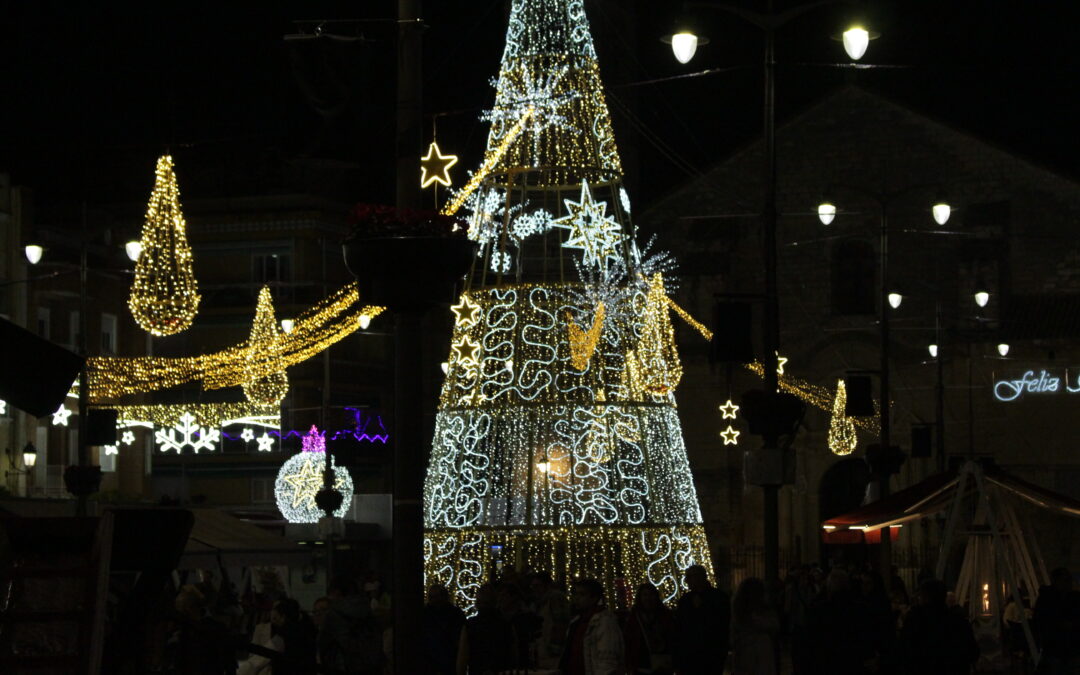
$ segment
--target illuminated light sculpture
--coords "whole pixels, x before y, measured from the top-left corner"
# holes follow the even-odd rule
[[[52,414],[52,424],[59,426],[68,426],[70,416],[72,415],[72,411],[61,404],[59,408]]]
[[[272,353],[278,349],[280,335],[273,308],[271,295],[268,286],[263,286],[259,294],[256,312],[248,342],[248,346],[252,351],[261,350]],[[263,376],[253,371],[251,379],[245,380],[242,385],[246,397],[253,403],[271,405],[280,403],[288,392],[289,384],[287,375],[284,369]]]
[[[723,419],[736,419],[736,413],[741,408],[728,398],[725,404],[719,407]]]
[[[451,184],[448,170],[458,162],[458,155],[443,155],[434,140],[429,147],[427,155],[421,158],[421,187],[425,188],[434,183],[442,184],[448,188]]]
[[[201,450],[214,451],[220,439],[220,430],[214,427],[208,428],[198,424],[194,415],[189,412],[184,412],[177,423],[172,429],[157,429],[155,433],[155,440],[160,451],[165,452],[174,450],[179,454],[185,448],[189,448],[197,454]]]
[[[733,428],[734,427],[730,425],[723,431],[719,433],[723,439],[725,445],[737,445],[737,439],[741,432]]]
[[[163,155],[157,162],[155,184],[147,208],[133,283],[128,303],[133,316],[140,327],[156,336],[168,336],[184,331],[191,325],[197,312],[200,299],[194,274],[191,249],[186,237],[186,223],[180,208],[179,193],[171,156]]]
[[[843,456],[853,453],[857,446],[857,436],[855,426],[850,418],[845,414],[846,404],[846,386],[843,379],[839,379],[834,400],[828,435],[828,444],[830,449],[834,454]]]
[[[479,244],[479,258],[458,302],[424,490],[426,584],[445,584],[460,607],[472,608],[478,586],[490,580],[495,558],[547,572],[564,582],[583,575],[600,578],[613,602],[617,576],[629,586],[651,582],[669,603],[678,596],[684,569],[696,563],[712,568],[673,393],[683,370],[673,341],[668,257],[644,255],[635,242],[622,173],[582,0],[514,0],[493,110],[484,116],[491,124],[483,166],[443,211],[468,213],[469,236]]]
[[[360,304],[357,284],[353,282],[314,305],[294,320],[294,330],[268,345],[250,345],[246,342],[215,353],[192,357],[94,357],[87,360],[90,400],[95,403],[124,396],[161,390],[197,381],[207,390],[241,385],[255,378],[265,377],[304,361],[357,330],[360,316],[377,317],[385,308]]]
[[[277,506],[287,521],[291,523],[316,523],[324,514],[316,504],[315,497],[324,484],[324,473],[326,465],[325,437],[313,426],[311,430],[303,439],[303,450],[287,460],[279,471],[275,483],[275,495]],[[351,506],[353,493],[353,482],[346,468],[334,465],[334,487],[340,491],[344,498],[341,507],[333,514],[342,518]]]

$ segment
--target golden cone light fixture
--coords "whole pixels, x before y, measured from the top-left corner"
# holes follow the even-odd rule
[[[280,335],[273,308],[271,295],[268,286],[263,286],[259,295],[256,313],[247,347],[254,353],[266,354],[273,358]],[[273,405],[281,402],[287,393],[289,385],[287,374],[284,369],[262,377],[255,376],[244,382],[242,386],[246,397],[251,403]],[[257,365],[253,357],[249,362],[253,367]]]
[[[128,303],[133,316],[140,327],[156,336],[168,336],[184,331],[190,326],[197,312],[200,299],[194,274],[191,249],[186,237],[186,222],[181,211],[178,188],[171,155],[163,155],[157,162],[155,185],[148,204],[134,279]]]

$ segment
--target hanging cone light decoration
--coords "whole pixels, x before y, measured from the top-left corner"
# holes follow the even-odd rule
[[[280,337],[269,287],[263,286],[259,295],[256,312],[248,344],[249,350],[254,354],[274,354]],[[245,395],[250,402],[258,404],[273,405],[280,403],[288,392],[289,384],[287,375],[284,369],[264,377],[253,377],[242,385]],[[248,361],[254,365],[253,360]]]
[[[190,326],[197,312],[200,299],[193,271],[192,253],[186,237],[186,224],[179,202],[179,193],[171,156],[165,155],[157,160],[155,185],[149,201],[141,239],[141,249],[128,303],[133,316],[140,327],[154,335],[165,336],[176,334],[185,330]]]
[[[845,414],[846,402],[846,387],[842,378],[838,383],[833,405],[832,415],[828,435],[828,444],[832,452],[837,455],[849,455],[854,451],[857,445],[857,437],[854,422]]]

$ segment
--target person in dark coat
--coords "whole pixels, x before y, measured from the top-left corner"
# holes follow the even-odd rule
[[[272,635],[281,640],[275,640],[276,644],[281,645],[283,658],[274,660],[272,667],[273,675],[296,675],[315,672],[316,658],[316,630],[309,617],[301,612],[299,604],[295,599],[285,598],[275,603],[271,616]]]
[[[448,590],[442,584],[432,584],[428,590],[428,602],[425,606],[423,615],[424,633],[424,656],[427,672],[437,675],[453,675],[456,670],[457,653],[461,631],[466,621],[465,612],[452,604]]]
[[[491,584],[486,584],[478,589],[476,603],[477,614],[467,620],[459,638],[459,647],[457,657],[457,675],[494,675],[508,669],[515,667],[518,653],[517,640],[512,624],[497,609],[496,587]]]
[[[822,675],[856,675],[864,672],[863,664],[873,653],[872,641],[864,606],[859,603],[852,586],[850,575],[843,568],[834,568],[825,579],[825,591],[811,606],[808,617],[813,655],[810,666],[813,672]]]
[[[713,587],[709,582],[705,568],[699,565],[692,565],[686,570],[684,578],[689,590],[680,597],[676,609],[676,623],[678,630],[675,654],[676,670],[682,675],[709,675],[722,672],[727,659],[730,643],[731,606],[728,595]]]
[[[623,631],[627,672],[633,674],[668,675],[674,671],[674,648],[677,635],[674,615],[663,603],[656,587],[651,584],[638,585],[635,601],[623,624]]]
[[[979,657],[979,651],[971,625],[967,619],[949,611],[946,605],[946,591],[944,583],[934,578],[921,583],[918,590],[918,604],[908,613],[899,637],[898,654],[904,672],[913,675],[967,675]]]
[[[1051,585],[1041,588],[1033,613],[1033,624],[1042,655],[1039,672],[1049,675],[1073,675],[1080,672],[1080,593],[1072,589],[1072,576],[1066,568],[1057,568],[1051,574]]]

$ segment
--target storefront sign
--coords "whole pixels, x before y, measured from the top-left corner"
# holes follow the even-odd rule
[[[1006,379],[997,379],[994,384],[994,396],[998,401],[1007,402],[1017,401],[1026,394],[1037,395],[1061,395],[1080,394],[1080,369],[1067,369],[1063,371],[1042,370],[1028,370],[1018,377]]]

